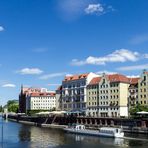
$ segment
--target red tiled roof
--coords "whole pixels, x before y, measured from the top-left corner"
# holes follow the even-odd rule
[[[34,97],[35,96],[55,96],[55,93],[31,93],[30,96]]]
[[[100,82],[101,78],[102,77],[96,77],[92,79],[89,84],[90,85],[98,84]]]
[[[70,76],[66,76],[64,80],[65,81],[78,80],[79,79],[86,78],[88,76],[88,72],[87,74],[83,74]]]
[[[129,79],[125,76],[120,74],[113,74],[111,75],[107,75],[108,78],[110,82],[122,82],[129,83]]]
[[[132,84],[137,84],[139,79],[141,78],[138,77],[136,78],[128,78],[131,85]]]

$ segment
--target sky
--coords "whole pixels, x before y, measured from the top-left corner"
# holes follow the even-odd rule
[[[140,75],[143,69],[148,69],[148,1],[146,0],[12,0],[1,0],[0,3],[0,104],[4,105],[10,99],[18,99],[21,86],[22,85],[30,87],[44,87],[53,90],[59,86],[66,75],[78,74],[92,72],[99,74],[104,72],[109,73],[120,73],[132,77]]]

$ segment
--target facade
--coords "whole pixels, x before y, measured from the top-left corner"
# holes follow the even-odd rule
[[[26,100],[26,108],[27,112],[29,110],[51,110],[56,108],[56,104],[55,93],[53,92],[42,92],[38,93],[31,93],[27,95]]]
[[[62,110],[62,84],[61,87],[60,85],[56,91],[56,110]]]
[[[148,72],[145,70],[144,70],[140,77],[139,81],[138,82],[138,103],[145,106],[148,106]]]
[[[134,106],[138,103],[138,82],[140,78],[129,78],[130,84],[128,91],[129,89],[129,97],[128,101],[129,109]]]
[[[87,114],[86,112],[87,116],[98,116],[99,110],[98,112],[99,100],[99,83],[101,79],[101,77],[97,77],[93,78],[87,87]]]
[[[128,116],[128,94],[129,80],[126,76],[119,74],[117,74],[107,75],[104,74],[100,77],[92,79],[91,83],[88,85],[87,90],[88,91],[87,96],[87,101],[88,99],[87,106],[87,115],[105,117],[115,117]]]
[[[69,111],[85,112],[86,110],[86,100],[87,102],[86,95],[86,87],[90,82],[92,79],[93,78],[97,76],[97,75],[93,73],[89,73],[87,74],[83,74],[70,76],[66,76],[62,83],[62,110]]]
[[[55,92],[48,91],[46,88],[31,88],[33,87],[29,88],[21,86],[21,91],[19,95],[19,112],[22,113],[27,113],[27,110],[49,110],[56,107],[56,105]]]

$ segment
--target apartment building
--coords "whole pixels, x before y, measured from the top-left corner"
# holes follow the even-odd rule
[[[82,74],[70,76],[66,76],[62,83],[62,110],[70,111],[85,112],[86,110],[86,100],[87,102],[86,95],[86,87],[90,82],[92,79],[93,78],[97,76],[96,74],[92,73],[88,73],[86,74]]]
[[[24,113],[26,113],[28,109],[29,110],[49,110],[55,107],[56,107],[56,105],[55,92],[53,91],[49,91],[45,88],[35,88],[29,87],[31,88],[21,86],[21,91],[19,95],[19,112]]]
[[[99,83],[101,79],[101,77],[96,77],[94,78],[90,81],[90,82],[87,87],[87,103],[86,107],[87,105],[87,110],[86,115],[89,116],[98,116],[99,110],[98,112],[99,100]]]
[[[128,89],[129,90],[128,105],[129,109],[134,106],[138,103],[138,82],[140,78],[138,77],[136,78],[129,78],[130,85]]]
[[[139,81],[138,82],[138,103],[145,106],[148,106],[148,72],[145,70],[144,70],[140,77]]]
[[[29,93],[26,98],[26,108],[27,112],[29,110],[51,110],[56,108],[56,103],[55,92],[41,92],[37,93]]]
[[[87,115],[90,115],[104,117],[115,117],[128,116],[128,94],[129,80],[126,76],[119,74],[115,74],[109,75],[103,74],[102,76],[97,78],[93,78],[90,84],[88,86],[87,92],[88,90],[87,97],[87,101],[88,99],[87,106]],[[96,101],[93,100],[97,99],[96,100]]]

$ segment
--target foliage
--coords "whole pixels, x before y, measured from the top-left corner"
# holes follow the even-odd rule
[[[0,112],[3,112],[3,108],[1,104],[0,108]]]
[[[133,115],[137,113],[137,112],[144,111],[148,111],[148,107],[147,106],[143,106],[139,104],[136,105],[130,109],[130,114]]]
[[[6,103],[8,104],[5,106],[8,110],[9,112],[13,112],[17,113],[18,111],[19,105],[17,101],[15,100],[10,100]]]

